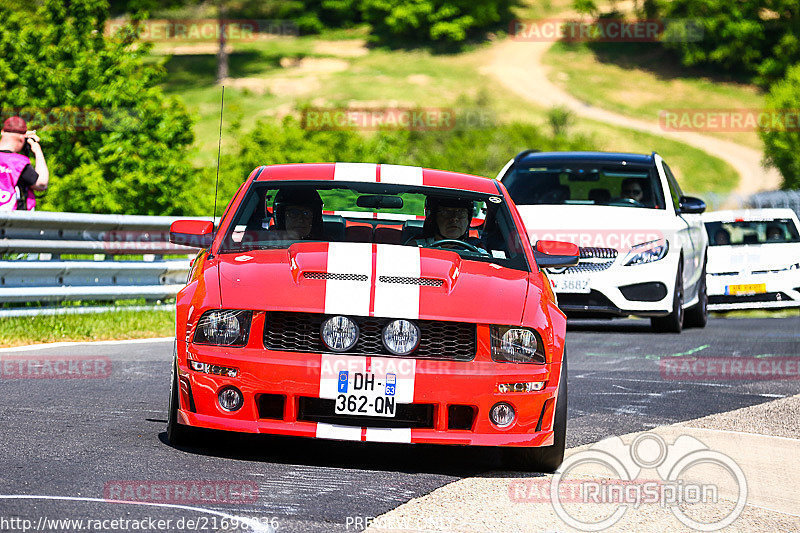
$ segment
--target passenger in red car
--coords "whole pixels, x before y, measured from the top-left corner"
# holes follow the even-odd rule
[[[275,220],[275,231],[286,231],[288,239],[299,240],[318,240],[323,239],[322,208],[323,203],[318,193],[314,190],[290,190],[285,189],[278,192],[273,203],[273,209]]]

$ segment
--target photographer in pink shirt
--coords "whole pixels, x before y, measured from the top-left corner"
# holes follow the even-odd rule
[[[4,121],[0,135],[0,211],[19,210],[34,210],[36,201],[33,191],[43,191],[47,189],[49,181],[49,172],[36,131],[28,131],[26,121],[20,117],[10,117]],[[22,154],[28,150],[35,158],[35,169],[32,164],[29,157]]]

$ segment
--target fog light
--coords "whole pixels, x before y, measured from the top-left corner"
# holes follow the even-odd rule
[[[359,330],[354,321],[344,316],[335,316],[325,320],[322,324],[320,334],[322,340],[327,348],[335,352],[344,352],[349,350],[355,345],[358,338]]]
[[[509,383],[497,384],[497,391],[501,393],[509,393],[520,392],[525,393],[543,390],[546,382],[542,381],[543,382],[529,382]]]
[[[235,411],[241,408],[243,404],[243,397],[241,392],[236,387],[225,387],[218,393],[218,402],[221,408],[230,412]]]
[[[420,337],[420,332],[418,327],[409,320],[395,320],[386,325],[384,329],[382,335],[384,345],[393,355],[408,355],[416,349],[419,343]]]
[[[515,413],[513,407],[509,404],[501,401],[493,406],[490,411],[490,419],[497,427],[506,427],[513,423],[515,418]]]

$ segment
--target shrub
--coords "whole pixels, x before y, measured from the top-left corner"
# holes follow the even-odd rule
[[[38,204],[44,209],[104,213],[171,214],[187,209],[189,199],[182,191],[191,185],[191,169],[186,159],[187,147],[193,142],[192,121],[181,103],[165,97],[158,85],[163,69],[147,61],[147,47],[136,41],[136,34],[129,28],[117,38],[107,38],[102,34],[108,6],[105,0],[74,0],[68,4],[55,0],[46,0],[34,17],[0,7],[4,30],[0,35],[0,109],[4,116],[18,112],[29,119],[30,127],[39,131],[51,174],[51,187]],[[98,117],[100,121],[87,124],[59,123],[59,118]]]
[[[765,147],[765,161],[778,169],[783,177],[782,187],[786,189],[800,189],[800,132],[797,127],[796,119],[800,104],[800,63],[789,69],[784,79],[772,85],[766,101],[766,110],[775,113],[791,113],[795,118],[794,125],[788,124],[786,128],[762,130],[760,135]]]

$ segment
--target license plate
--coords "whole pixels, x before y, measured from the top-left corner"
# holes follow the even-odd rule
[[[554,291],[562,293],[590,293],[590,283],[588,279],[564,278],[551,277],[550,279]]]
[[[748,295],[766,293],[766,286],[765,282],[760,284],[746,284],[730,285],[726,286],[726,295]]]
[[[338,381],[338,394],[335,400],[335,414],[340,414],[362,416],[371,416],[394,417],[396,413],[397,376],[393,373],[388,373],[383,375],[370,372],[352,372],[343,370],[339,372]]]

